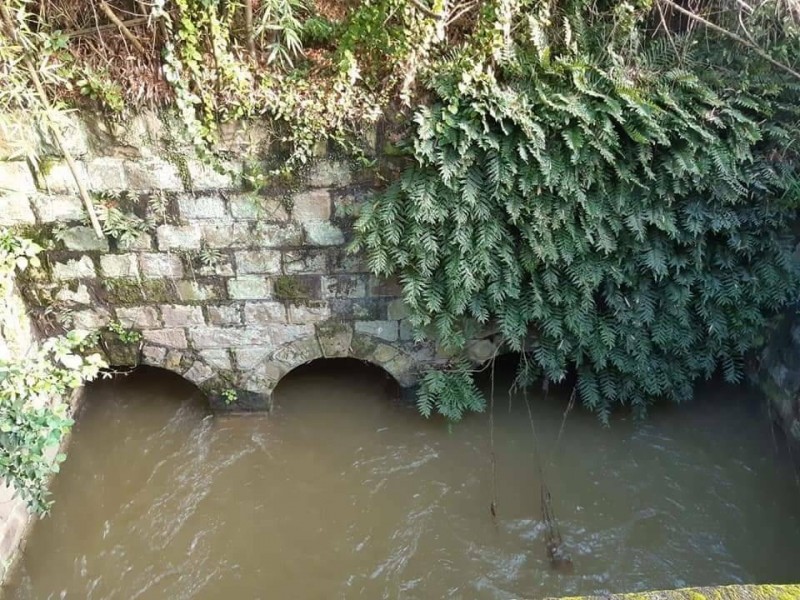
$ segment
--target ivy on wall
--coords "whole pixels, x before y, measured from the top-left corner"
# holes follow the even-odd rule
[[[2,332],[7,351],[0,353],[0,477],[13,486],[34,512],[44,513],[49,505],[46,488],[49,478],[58,468],[65,455],[57,453],[61,440],[71,427],[69,397],[72,391],[88,380],[94,379],[105,365],[99,354],[84,352],[94,343],[93,336],[83,331],[72,331],[63,336],[48,339],[27,349],[13,347],[13,330],[28,327],[27,322],[3,322]],[[7,318],[14,313],[8,307],[12,290],[14,272],[38,266],[37,254],[42,249],[35,244],[6,230],[0,230],[0,314]]]

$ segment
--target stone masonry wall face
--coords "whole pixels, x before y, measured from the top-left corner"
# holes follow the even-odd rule
[[[372,277],[363,260],[347,253],[353,212],[371,188],[371,179],[351,169],[345,161],[320,157],[295,185],[255,193],[243,191],[241,173],[249,159],[244,151],[222,165],[221,173],[194,158],[188,150],[177,164],[165,158],[163,148],[141,132],[161,126],[152,116],[143,116],[121,133],[98,135],[100,125],[74,121],[66,127],[81,174],[100,205],[110,206],[150,223],[140,234],[98,239],[88,225],[87,216],[62,157],[50,156],[40,170],[1,152],[4,146],[0,138],[0,226],[21,226],[52,242],[46,275],[24,284],[29,306],[69,318],[75,328],[100,329],[113,322],[142,331],[141,362],[176,371],[215,397],[225,390],[236,390],[240,408],[262,408],[280,377],[299,364],[321,356],[352,356],[380,364],[405,386],[413,385],[419,365],[436,359],[429,345],[414,344],[397,284]],[[236,140],[253,138],[252,129],[229,135],[231,147],[238,148]]]

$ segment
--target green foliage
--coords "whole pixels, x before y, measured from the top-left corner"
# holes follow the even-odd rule
[[[308,5],[307,0],[266,0],[259,3],[255,32],[257,36],[261,38],[268,51],[267,63],[275,63],[284,68],[291,68],[294,64],[295,59],[302,54],[302,43],[301,39],[304,29],[301,19],[302,13],[308,12]]]
[[[470,411],[481,412],[485,409],[485,401],[480,391],[476,386],[468,362],[461,360],[455,364],[453,369],[446,371],[429,369],[424,375],[420,383],[417,402],[418,409],[423,416],[430,417],[434,410],[452,422],[460,421],[465,413]]]
[[[138,344],[143,339],[142,334],[138,331],[125,326],[120,321],[112,321],[107,326],[108,331],[116,335],[121,342],[127,344]]]
[[[741,379],[744,354],[756,344],[768,317],[792,300],[798,289],[798,272],[792,258],[791,226],[800,195],[798,175],[796,86],[754,58],[737,58],[737,71],[728,73],[720,65],[731,56],[697,55],[658,40],[646,46],[638,34],[636,16],[615,10],[603,21],[595,12],[566,14],[556,27],[548,14],[506,10],[512,4],[497,2],[482,14],[487,21],[476,29],[476,42],[453,54],[430,81],[434,101],[415,115],[414,163],[399,180],[361,210],[354,249],[366,249],[373,273],[399,276],[414,327],[432,333],[448,349],[463,350],[470,324],[495,322],[510,349],[523,352],[549,380],[559,381],[574,369],[582,402],[605,419],[614,404],[630,405],[640,415],[655,398],[690,399],[694,381],[720,369],[728,382]],[[419,408],[459,417],[464,407],[481,407],[468,388],[463,367],[455,374],[426,374]],[[695,61],[691,71],[678,67],[681,62]]]
[[[221,395],[225,404],[229,406],[230,405],[236,402],[238,398],[238,394],[236,390],[232,388],[227,388],[222,391]]]
[[[57,472],[64,455],[56,453],[62,438],[72,425],[67,400],[70,392],[84,382],[97,376],[104,364],[98,354],[82,355],[83,351],[94,343],[94,338],[88,332],[72,331],[63,336],[48,339],[40,345],[34,345],[25,353],[7,351],[0,353],[0,476],[10,483],[35,512],[45,512],[49,505],[47,498],[46,485],[51,474]],[[7,305],[14,270],[36,264],[39,247],[2,229],[0,233],[0,314],[7,320],[13,313]]]

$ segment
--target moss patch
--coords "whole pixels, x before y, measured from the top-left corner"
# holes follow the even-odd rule
[[[146,303],[166,303],[176,301],[177,298],[173,283],[166,279],[144,279],[140,280],[129,278],[121,278],[117,279],[108,279],[102,282],[109,302],[113,304],[125,305]]]

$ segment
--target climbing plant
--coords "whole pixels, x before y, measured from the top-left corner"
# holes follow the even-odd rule
[[[68,403],[70,392],[84,382],[95,378],[104,365],[99,353],[84,354],[93,343],[93,337],[86,331],[72,331],[61,337],[50,338],[40,344],[34,344],[27,350],[15,346],[11,331],[25,324],[4,322],[0,326],[0,344],[4,350],[0,354],[0,477],[13,486],[34,512],[45,513],[49,505],[46,489],[47,482],[52,473],[57,472],[64,455],[57,452],[61,441],[72,424]],[[0,230],[0,311],[3,321],[11,319],[15,314],[9,307],[14,272],[38,266],[37,255],[41,247],[6,230]]]
[[[532,367],[551,381],[561,381],[574,370],[582,402],[606,420],[614,404],[629,405],[640,415],[654,399],[665,397],[681,403],[691,397],[694,382],[721,369],[726,381],[739,381],[746,352],[758,343],[768,318],[797,295],[798,279],[790,230],[799,199],[797,81],[751,54],[694,50],[692,37],[642,39],[643,20],[651,16],[624,2],[603,16],[594,3],[565,2],[559,15],[549,13],[546,4],[489,2],[476,41],[458,50],[427,80],[433,101],[417,110],[409,153],[413,160],[400,179],[361,210],[354,250],[366,250],[373,273],[399,277],[414,327],[458,354],[477,324],[495,323],[508,349],[523,353],[525,380],[530,381]],[[419,408],[428,415],[434,408],[451,419],[483,406],[463,360],[447,372],[424,377]]]

